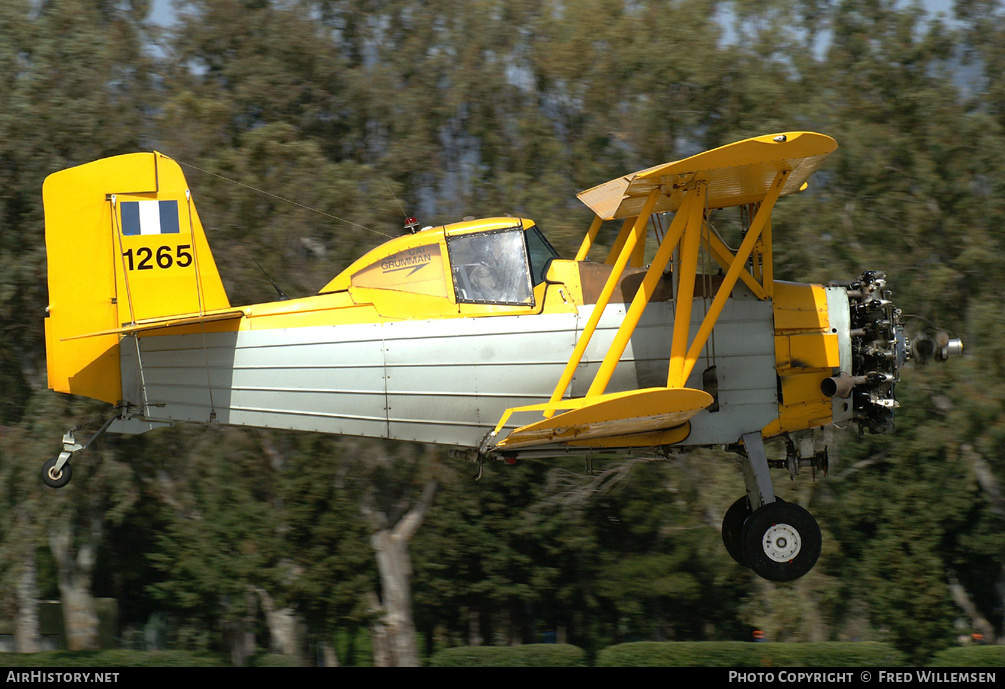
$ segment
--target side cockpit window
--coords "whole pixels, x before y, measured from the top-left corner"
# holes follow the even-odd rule
[[[533,305],[533,284],[523,230],[519,227],[508,229],[452,236],[447,238],[447,242],[457,302],[524,305]]]
[[[559,254],[536,226],[532,226],[526,232],[527,243],[529,250],[530,266],[534,287],[543,282],[552,259],[559,258]]]

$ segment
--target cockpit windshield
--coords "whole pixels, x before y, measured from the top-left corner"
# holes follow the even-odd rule
[[[533,296],[526,247],[521,227],[454,236],[447,239],[457,300],[462,302],[533,305]]]
[[[519,226],[514,227],[446,237],[456,295],[459,302],[523,305],[532,306],[534,302],[533,287],[543,282],[550,261],[558,254],[534,225],[525,231]]]

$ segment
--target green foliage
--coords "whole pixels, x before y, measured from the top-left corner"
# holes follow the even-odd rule
[[[972,668],[977,667],[995,667],[1000,668],[1005,667],[1005,647],[999,646],[980,646],[948,648],[937,653],[926,662],[926,666],[941,667]]]
[[[369,529],[359,510],[361,495],[367,488],[367,482],[353,471],[359,467],[347,457],[343,444],[318,436],[285,438],[297,449],[289,452],[279,493],[283,508],[284,549],[287,558],[294,563],[296,574],[286,585],[288,598],[305,618],[313,639],[331,638],[338,630],[350,630],[336,635],[344,640],[338,649],[342,664],[353,664],[357,652],[356,629],[370,621],[371,613],[366,596],[373,590],[375,578],[373,556],[368,544]]]
[[[570,642],[594,650],[613,640],[642,637],[673,638],[728,636],[746,629],[736,620],[747,587],[738,570],[726,566],[718,532],[701,521],[696,477],[684,467],[635,461],[598,464],[594,475],[584,474],[578,462],[526,462],[490,472],[476,485],[465,474],[443,480],[435,504],[415,542],[415,607],[419,626],[431,632],[441,626],[453,643],[482,639],[494,643],[534,643],[548,634],[563,634]]]
[[[40,324],[47,301],[45,286],[46,274],[40,191],[46,174],[100,157],[134,150],[140,145],[145,114],[157,101],[151,87],[149,58],[144,54],[136,26],[126,17],[97,0],[67,0],[40,5],[26,0],[13,0],[0,6],[0,43],[5,47],[0,63],[0,99],[4,104],[0,122],[0,263],[0,424],[18,423],[33,391],[44,386],[43,332]]]
[[[326,159],[318,142],[302,139],[298,131],[286,123],[264,125],[239,136],[239,145],[218,150],[199,151],[197,169],[185,170],[201,191],[196,200],[202,210],[209,241],[228,250],[214,254],[229,298],[233,304],[256,303],[278,299],[264,271],[291,297],[308,296],[317,292],[337,273],[374,244],[398,234],[400,212],[385,181],[369,167],[350,161],[332,162]]]
[[[201,618],[208,624],[242,619],[254,610],[254,602],[247,592],[251,582],[267,587],[281,575],[279,562],[280,542],[270,513],[271,483],[272,477],[262,456],[241,445],[252,440],[245,434],[234,431],[210,431],[190,439],[196,442],[187,463],[173,467],[186,485],[172,497],[184,518],[172,520],[159,536],[158,549],[150,558],[165,578],[151,586],[152,593],[166,606]]]
[[[438,624],[445,625],[451,634],[464,640],[472,615],[479,630],[489,623],[482,611],[513,608],[517,611],[532,589],[531,577],[537,577],[537,586],[547,587],[551,580],[546,571],[531,573],[532,558],[528,551],[535,546],[528,542],[518,511],[532,499],[535,481],[531,478],[536,472],[533,467],[513,467],[518,470],[506,476],[493,472],[491,486],[484,482],[473,483],[470,476],[459,472],[443,473],[435,502],[414,542],[416,576],[414,584],[417,624],[429,632]],[[512,620],[518,630],[524,621]]]
[[[292,655],[274,654],[263,654],[250,658],[248,667],[299,667],[303,666],[299,659]]]
[[[201,622],[203,629],[217,629],[233,623],[245,624],[259,613],[263,592],[279,606],[293,606],[306,622],[312,642],[330,638],[340,628],[354,629],[371,619],[366,594],[373,590],[373,558],[368,543],[368,531],[358,507],[361,492],[368,485],[353,473],[354,464],[341,459],[342,448],[332,438],[226,429],[182,434],[180,440],[191,448],[186,460],[162,469],[162,489],[171,508],[148,558],[161,575],[148,586],[151,596],[180,620]],[[202,643],[190,637],[197,648]]]
[[[429,666],[434,667],[584,667],[588,665],[585,651],[575,646],[560,644],[531,644],[516,646],[479,646],[455,647],[438,652],[429,659]]]
[[[226,667],[228,663],[218,656],[180,651],[167,651],[147,652],[112,650],[104,651],[58,651],[29,654],[0,653],[0,666],[11,667],[60,669],[71,668],[104,668],[139,667]]]
[[[699,642],[672,642],[668,643],[636,642],[609,647],[599,652],[595,665],[599,667],[896,667],[904,664],[904,657],[888,644],[864,642],[791,643]]]

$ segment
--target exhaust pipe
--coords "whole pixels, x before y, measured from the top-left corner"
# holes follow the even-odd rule
[[[852,376],[842,371],[837,375],[824,379],[821,383],[821,392],[828,397],[836,396],[845,399],[849,397],[854,387],[861,385],[875,387],[887,383],[896,382],[892,374],[873,371],[861,376]]]
[[[828,397],[832,397],[836,396],[843,399],[847,399],[856,385],[860,385],[867,382],[867,376],[852,376],[847,373],[842,371],[838,375],[827,378],[822,381],[820,387],[823,394]]]

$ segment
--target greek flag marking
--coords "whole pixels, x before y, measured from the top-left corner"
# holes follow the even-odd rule
[[[179,220],[178,201],[174,200],[159,201],[155,200],[146,200],[142,201],[124,201],[120,203],[121,211],[122,233],[125,236],[154,235],[159,234],[180,233]]]

